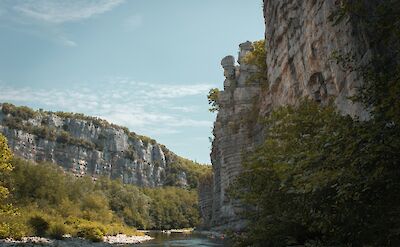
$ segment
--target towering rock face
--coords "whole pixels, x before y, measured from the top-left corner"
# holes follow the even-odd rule
[[[47,112],[34,112],[26,107],[15,111],[15,107],[0,103],[0,132],[6,136],[12,149],[17,156],[34,161],[45,161],[59,164],[67,171],[72,172],[78,176],[91,175],[95,177],[103,175],[108,177],[121,179],[125,183],[154,187],[155,186],[169,185],[188,186],[185,171],[177,169],[171,170],[171,165],[176,162],[179,157],[171,152],[163,146],[148,138],[134,134],[126,129],[106,122],[100,119],[88,117],[78,114],[59,114]]]
[[[266,61],[268,69],[268,87],[264,88],[259,81],[252,80],[258,72],[256,67],[244,63],[243,57],[253,49],[251,42],[240,44],[239,65],[235,66],[235,60],[231,55],[222,60],[222,65],[226,79],[224,83],[224,90],[220,93],[218,102],[220,107],[214,127],[214,138],[211,156],[214,176],[212,192],[213,204],[209,211],[202,212],[212,228],[219,230],[226,229],[241,229],[246,225],[238,216],[241,210],[245,210],[242,206],[228,197],[226,190],[240,172],[243,155],[264,141],[262,125],[257,123],[259,118],[265,117],[274,109],[280,106],[299,103],[301,99],[307,97],[323,104],[333,99],[339,110],[344,114],[348,114],[362,118],[368,118],[368,113],[359,105],[353,103],[347,98],[355,94],[357,88],[362,82],[361,77],[355,72],[347,72],[331,57],[334,52],[345,54],[351,51],[356,63],[366,63],[371,56],[367,40],[356,24],[350,21],[345,21],[335,26],[328,18],[336,9],[335,0],[316,0],[312,1],[292,0],[264,0],[264,10],[266,30]]]
[[[257,106],[260,98],[261,90],[261,86],[259,82],[254,80],[251,76],[259,71],[255,65],[246,64],[244,58],[247,54],[253,50],[252,42],[247,42],[240,45],[240,51],[238,61],[239,65],[235,67],[235,61],[234,57],[230,56],[225,57],[221,62],[226,79],[224,83],[224,90],[219,93],[218,102],[220,109],[214,127],[214,138],[211,156],[214,174],[213,201],[211,221],[211,225],[217,227],[224,227],[228,226],[235,229],[243,227],[243,222],[235,216],[241,209],[240,205],[236,202],[229,200],[227,196],[227,189],[241,171],[242,152],[253,149],[251,148],[257,143],[256,138],[260,136],[255,133],[257,129],[254,120],[259,110]]]
[[[368,115],[360,105],[352,103],[348,98],[353,95],[362,81],[358,73],[345,71],[332,56],[335,52],[345,55],[351,53],[357,63],[367,63],[371,56],[366,36],[362,32],[362,28],[357,26],[356,22],[344,21],[334,25],[330,17],[337,9],[336,0],[317,0],[311,1],[289,0],[264,0],[264,12],[266,28],[266,40],[268,75],[270,86],[270,97],[263,102],[263,108],[267,110],[276,106],[288,104],[295,104],[303,97],[310,97],[317,101],[324,102],[333,97],[338,108],[342,113],[367,119]]]

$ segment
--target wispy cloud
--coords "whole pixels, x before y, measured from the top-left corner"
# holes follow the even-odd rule
[[[78,44],[64,32],[64,23],[76,22],[88,19],[110,11],[125,2],[125,0],[2,0],[0,3],[0,26],[6,27],[21,32],[27,33],[69,47],[74,47]]]
[[[101,14],[111,10],[125,1],[123,0],[67,0],[69,1],[61,0],[31,0],[15,5],[14,9],[23,14],[31,18],[47,22],[54,23],[58,23],[71,22],[89,18],[95,15]]]
[[[194,112],[198,111],[198,106],[171,106],[169,107],[172,111],[173,110],[189,113],[190,112]]]
[[[143,25],[143,17],[140,15],[134,15],[127,18],[124,23],[124,26],[127,31],[131,31],[136,29]]]
[[[159,98],[177,98],[181,97],[190,96],[206,93],[210,88],[211,86],[207,84],[199,84],[195,85],[187,85],[183,86],[179,85],[172,85],[160,87],[153,93],[154,92],[149,92],[147,91],[148,96],[153,96]]]
[[[121,78],[107,82],[95,87],[90,86],[77,88],[76,90],[53,90],[36,89],[28,87],[20,88],[16,88],[0,82],[0,102],[15,102],[19,104],[34,105],[40,106],[47,109],[80,112],[104,118],[117,124],[127,126],[135,132],[142,133],[153,136],[179,133],[184,128],[203,128],[212,126],[212,121],[196,118],[196,112],[200,108],[196,105],[192,105],[189,103],[183,106],[179,102],[196,97],[205,97],[205,93],[212,86],[208,84],[176,85],[163,85],[133,81]],[[57,105],[57,109],[53,108]]]

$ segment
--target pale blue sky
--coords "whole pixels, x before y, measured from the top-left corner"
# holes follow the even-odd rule
[[[210,87],[222,87],[224,77],[219,61],[226,55],[237,55],[239,42],[263,39],[264,27],[261,0],[58,0],[0,0],[0,102],[6,102],[54,111],[72,111],[102,117],[114,123],[126,126],[136,133],[150,136],[180,155],[204,163],[209,163],[210,144],[208,139],[211,135],[212,125],[215,115],[208,112],[206,95]]]

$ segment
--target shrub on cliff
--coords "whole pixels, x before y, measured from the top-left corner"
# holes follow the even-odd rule
[[[215,112],[219,110],[219,105],[218,101],[219,95],[220,92],[218,88],[213,88],[209,90],[209,94],[207,96],[208,102],[210,106],[209,111],[211,112]]]
[[[165,183],[168,186],[175,186],[182,187],[181,181],[180,177],[184,175],[186,178],[187,184],[186,186],[191,189],[196,189],[198,186],[200,177],[211,170],[211,166],[207,165],[203,165],[195,162],[175,155],[171,155],[169,152],[165,152],[166,156],[169,161],[169,165],[167,167]]]
[[[3,113],[7,115],[9,114],[13,116],[14,117],[18,117],[24,120],[27,120],[33,118],[37,115],[37,112],[36,112],[28,107],[24,106],[20,106],[18,107],[12,104],[8,103],[3,103],[2,105],[2,109]]]
[[[265,40],[260,40],[258,41],[253,42],[253,51],[247,53],[243,60],[246,64],[254,65],[258,68],[258,72],[253,74],[248,80],[248,82],[253,82],[251,81],[257,82],[261,84],[262,88],[266,90],[268,86],[268,78],[267,71],[268,73],[267,60],[267,56],[266,58],[267,52],[265,48],[266,46]]]

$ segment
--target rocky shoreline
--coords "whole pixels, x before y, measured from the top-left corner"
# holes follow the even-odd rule
[[[26,247],[35,246],[43,246],[66,247],[105,247],[118,245],[131,244],[137,244],[154,239],[151,237],[146,235],[142,236],[130,236],[119,234],[115,236],[108,236],[104,237],[103,242],[92,242],[88,240],[80,238],[65,238],[62,240],[54,240],[45,238],[35,237],[25,237],[21,240],[5,239],[0,240],[0,247],[13,247],[22,246]]]

